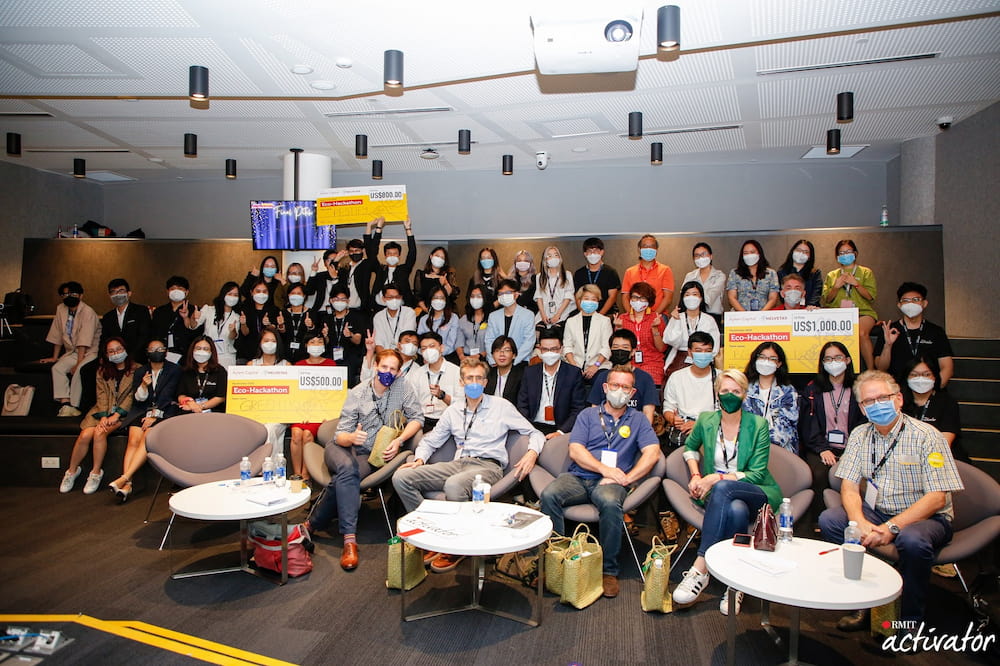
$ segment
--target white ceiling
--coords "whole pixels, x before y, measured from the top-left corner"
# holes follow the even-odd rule
[[[956,123],[1000,99],[1000,0],[667,0],[682,6],[682,53],[674,62],[654,58],[656,3],[508,1],[499,5],[452,0],[351,3],[328,0],[4,0],[0,5],[0,132],[20,132],[25,154],[1,159],[60,173],[70,172],[73,157],[86,157],[88,171],[111,170],[142,180],[222,177],[225,158],[237,158],[241,178],[275,174],[291,146],[332,156],[335,172],[369,171],[371,161],[354,158],[354,134],[368,135],[370,157],[384,160],[386,176],[397,171],[499,170],[501,154],[513,153],[516,168],[530,168],[537,150],[549,150],[552,168],[647,163],[651,141],[663,141],[666,164],[797,160],[835,126],[835,93],[855,92],[855,122],[841,126],[844,144],[871,144],[853,160],[888,160],[898,154],[900,141],[937,133],[936,118],[952,115]],[[540,9],[571,17],[594,7],[611,20],[623,6],[638,6],[644,13],[637,74],[543,77],[535,71],[530,15]],[[400,97],[383,94],[382,61],[386,48],[405,52],[405,91]],[[771,74],[760,71],[927,53],[940,54],[932,59]],[[186,98],[189,64],[209,67],[211,102],[195,109]],[[643,111],[645,132],[725,126],[731,129],[643,137],[639,142],[623,138],[629,111]],[[454,145],[460,128],[470,129],[475,143],[471,155],[458,155]],[[395,115],[372,113],[380,110],[445,106],[453,111]],[[184,158],[181,141],[185,132],[198,134],[199,157]],[[417,158],[423,147],[437,147],[442,157],[435,162]],[[308,64],[314,72],[303,76],[290,72],[293,65]],[[309,86],[314,80],[330,81],[336,88],[321,91]],[[332,112],[367,112],[362,117],[325,117]],[[52,117],[17,115],[42,110]],[[336,65],[341,57],[352,61],[349,69]],[[32,149],[67,149],[71,152],[36,152]],[[86,152],[120,148],[126,153]]]

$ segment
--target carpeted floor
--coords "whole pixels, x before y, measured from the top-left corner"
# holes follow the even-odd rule
[[[186,566],[200,567],[236,556],[238,525],[176,520],[170,551],[157,551],[169,512],[162,494],[148,526],[143,524],[151,492],[141,493],[124,505],[116,505],[109,493],[60,495],[55,488],[3,488],[0,492],[0,614],[80,613],[107,620],[138,620],[282,660],[304,664],[467,664],[479,666],[522,664],[725,664],[725,619],[717,610],[722,587],[714,582],[695,607],[667,615],[643,613],[639,601],[641,583],[627,550],[621,594],[616,600],[602,599],[581,612],[559,604],[557,598],[546,595],[542,627],[534,628],[474,611],[402,623],[398,594],[385,589],[386,529],[377,501],[362,508],[360,541],[361,566],[349,574],[339,568],[340,538],[317,534],[314,572],[282,587],[243,573],[171,581],[170,572]],[[887,657],[866,634],[842,634],[835,629],[838,613],[803,610],[800,659],[816,664],[941,664],[944,658],[953,664],[996,663],[1000,655],[954,652]],[[181,663],[189,660],[124,641],[81,636],[78,649],[69,648],[43,663],[121,664],[138,659],[143,663]],[[760,603],[748,598],[740,619],[736,658],[738,664],[775,664],[787,658],[787,645],[776,646],[760,627]],[[972,617],[957,581],[934,577],[928,621],[940,634],[964,633]],[[456,588],[467,571],[461,567],[458,574],[433,575],[418,588],[415,597],[437,588]],[[498,584],[486,590],[526,615],[527,598]],[[788,609],[772,606],[772,622],[787,640]],[[996,607],[1000,599],[995,589],[987,597]],[[675,579],[690,557],[675,567]]]

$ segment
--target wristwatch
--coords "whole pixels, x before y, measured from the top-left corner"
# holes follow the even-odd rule
[[[886,525],[889,529],[890,532],[894,535],[898,535],[900,532],[900,527],[891,521],[886,521]]]

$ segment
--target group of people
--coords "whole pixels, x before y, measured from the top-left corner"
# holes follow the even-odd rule
[[[673,595],[679,605],[695,601],[708,582],[703,552],[714,543],[740,532],[765,501],[777,509],[782,494],[767,469],[771,443],[803,456],[813,470],[817,497],[826,486],[828,469],[839,461],[845,497],[843,513],[812,511],[825,537],[835,539],[847,517],[858,522],[868,546],[896,540],[904,563],[904,615],[922,614],[926,551],[902,546],[926,538],[938,549],[950,538],[948,493],[961,487],[951,459],[961,456],[957,405],[945,389],[952,372],[951,349],[943,329],[926,320],[927,289],[907,281],[896,292],[901,319],[876,325],[874,275],[858,262],[858,248],[848,239],[835,246],[838,268],[822,276],[810,241],[796,241],[779,270],[770,267],[757,240],[744,242],[737,265],[727,276],[712,265],[712,248],[702,241],[692,247],[693,264],[676,296],[672,269],[657,261],[658,241],[650,234],[638,239],[638,260],[622,277],[604,262],[604,243],[597,237],[583,242],[584,266],[571,274],[558,247],[546,247],[538,270],[530,253],[519,251],[508,271],[501,270],[495,250],[485,247],[463,293],[444,247],[436,247],[415,274],[416,247],[410,220],[404,222],[407,250],[394,241],[380,246],[384,220],[376,219],[342,251],[329,250],[309,270],[293,262],[282,275],[277,257],[267,257],[240,282],[225,282],[214,301],[199,308],[188,301],[189,283],[178,275],[166,280],[167,303],[154,308],[132,303],[129,283],[117,278],[107,286],[113,308],[100,318],[84,301],[82,285],[66,282],[51,330],[54,393],[62,416],[79,415],[82,366],[97,358],[97,402],[87,413],[59,490],[71,491],[90,448],[95,459],[83,492],[94,493],[101,483],[108,435],[121,430],[129,435],[122,475],[108,485],[124,501],[132,491],[132,477],[145,461],[145,433],[165,418],[225,408],[226,368],[239,363],[255,365],[318,364],[347,366],[350,388],[333,440],[324,443],[332,482],[308,518],[311,529],[326,529],[336,516],[344,542],[340,564],[348,571],[358,566],[356,531],[361,479],[370,471],[367,459],[379,429],[398,410],[408,424],[382,455],[390,461],[419,430],[424,432],[411,460],[397,469],[392,482],[408,511],[430,490],[443,490],[448,500],[468,500],[475,475],[492,484],[511,466],[522,480],[549,439],[566,434],[572,463],[539,497],[557,532],[565,533],[564,507],[589,501],[599,507],[605,596],[617,596],[623,498],[657,463],[662,445],[683,447],[691,475],[690,498],[705,506],[706,516],[698,557]],[[812,380],[793,382],[780,344],[759,344],[744,369],[718,369],[723,305],[738,310],[851,307],[859,310],[861,359],[869,370],[857,377],[849,350],[838,341],[823,344]],[[317,436],[318,424],[291,424],[291,470],[308,478],[301,450]],[[512,430],[529,437],[529,450],[519,461],[507,461],[506,440]],[[451,438],[457,443],[455,460],[429,464],[429,456]],[[448,571],[461,558],[429,552],[426,559],[435,571]],[[867,504],[854,499],[862,478],[882,488]],[[286,424],[267,426],[274,452],[283,451]],[[867,465],[869,449],[884,456],[880,464]]]

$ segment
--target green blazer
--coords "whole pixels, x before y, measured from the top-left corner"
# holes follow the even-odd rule
[[[738,437],[737,470],[745,474],[744,480],[761,488],[767,496],[770,505],[777,512],[782,500],[782,491],[768,470],[769,455],[771,444],[767,420],[743,410]],[[703,476],[716,473],[715,462],[715,454],[722,415],[720,411],[702,412],[685,442],[685,449],[691,451],[702,449],[701,467]],[[700,504],[704,502],[695,500]]]

